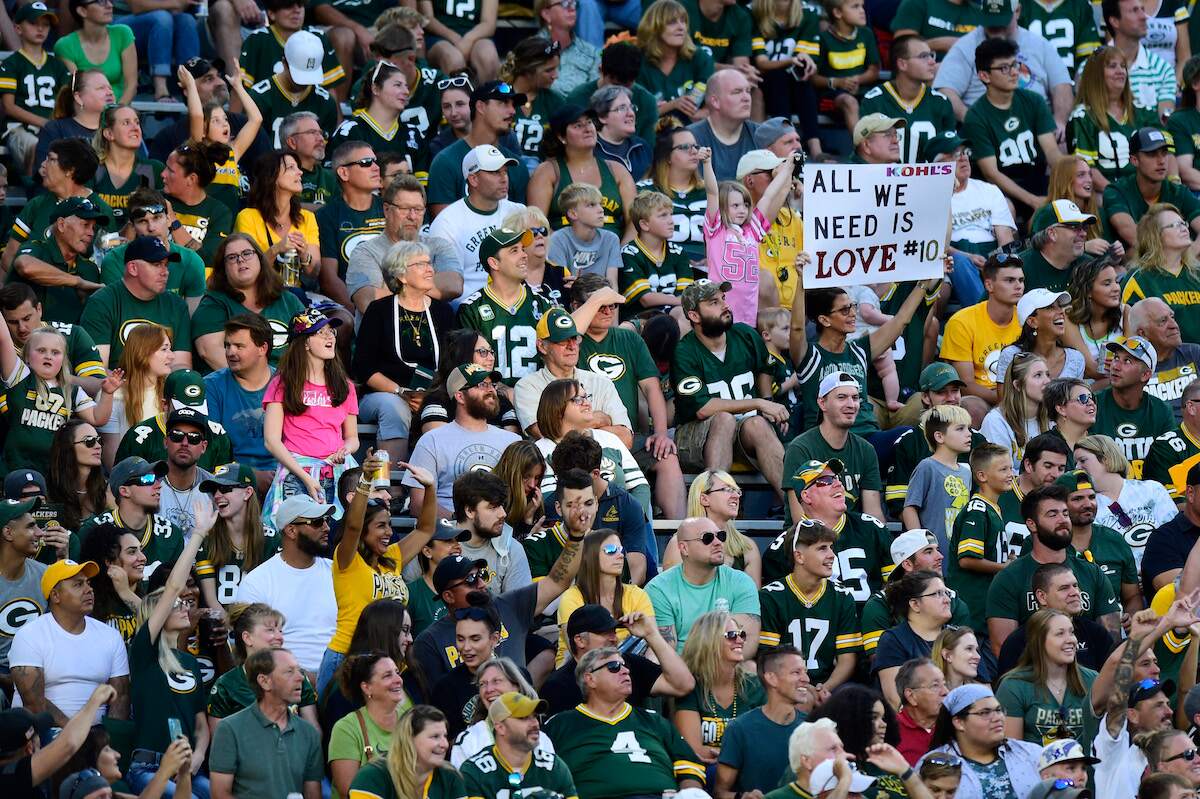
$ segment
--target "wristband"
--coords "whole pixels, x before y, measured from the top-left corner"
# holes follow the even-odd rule
[[[901,782],[907,782],[914,774],[914,769],[910,766],[904,773],[900,775]]]
[[[169,226],[169,232],[174,233],[182,227],[182,223],[176,218]]]

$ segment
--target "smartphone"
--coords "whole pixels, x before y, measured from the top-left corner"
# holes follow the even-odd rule
[[[170,717],[167,720],[169,739],[173,741],[179,738],[183,737],[183,732],[181,722],[178,718]]]

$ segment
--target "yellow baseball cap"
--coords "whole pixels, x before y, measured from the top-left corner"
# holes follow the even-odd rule
[[[48,566],[41,579],[41,588],[44,597],[48,599],[51,592],[58,583],[64,580],[69,579],[82,572],[89,578],[96,576],[99,571],[98,565],[92,561],[78,563],[69,559],[62,559]]]
[[[518,692],[510,691],[502,694],[494,700],[489,709],[489,720],[493,725],[509,718],[527,718],[539,712],[545,712],[548,706],[545,700],[530,698]]]

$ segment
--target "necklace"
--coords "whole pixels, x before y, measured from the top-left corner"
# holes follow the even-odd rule
[[[170,479],[164,479],[163,483],[172,494],[183,512],[190,514],[192,496],[198,488],[198,482],[185,492],[177,491],[171,484]]]

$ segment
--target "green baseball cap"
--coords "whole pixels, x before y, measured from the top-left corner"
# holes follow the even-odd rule
[[[53,222],[58,219],[73,216],[83,219],[94,220],[105,225],[109,223],[109,218],[91,199],[84,197],[70,197],[56,204],[49,220]]]
[[[934,362],[924,368],[920,374],[918,386],[920,391],[940,391],[951,383],[956,382],[962,385],[962,381],[954,367],[944,362]]]
[[[572,316],[563,308],[559,306],[553,306],[542,315],[536,326],[537,339],[556,343],[578,338],[580,334],[577,329]]]
[[[459,391],[477,386],[489,379],[496,384],[501,382],[503,375],[498,371],[490,371],[480,365],[472,363],[460,366],[451,371],[446,380],[446,386],[448,393],[452,396]]]
[[[39,495],[26,500],[17,500],[7,499],[0,502],[0,529],[12,521],[36,510],[42,505],[42,499]]]
[[[486,272],[489,268],[488,259],[496,256],[503,249],[519,242],[527,247],[532,243],[533,236],[530,230],[518,231],[502,228],[497,228],[488,233],[479,245],[479,261]]]
[[[1014,13],[1014,0],[982,0],[979,5],[979,16],[981,26],[985,28],[1000,28],[1007,27],[1013,19]]]
[[[171,401],[172,410],[183,407],[190,407],[198,409],[202,413],[207,414],[206,394],[203,379],[198,372],[188,369],[180,369],[172,372],[166,379],[164,386],[164,397]]]
[[[52,20],[52,24],[57,24],[58,18],[56,12],[52,11],[42,2],[34,2],[23,6],[17,10],[15,17],[15,22],[20,23],[34,21],[43,17],[48,17]]]
[[[1094,485],[1090,476],[1086,471],[1078,469],[1066,472],[1055,481],[1057,485],[1063,486],[1071,493],[1090,489],[1094,490]]]
[[[250,466],[235,462],[219,465],[215,470],[211,478],[201,482],[199,488],[202,493],[210,494],[214,493],[221,487],[256,487],[256,476],[254,471]]]

